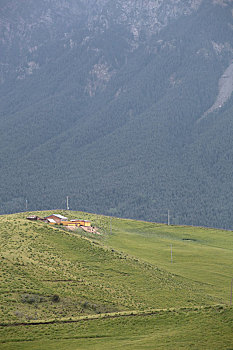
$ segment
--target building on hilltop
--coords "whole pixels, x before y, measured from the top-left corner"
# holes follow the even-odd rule
[[[61,224],[65,226],[75,226],[79,227],[80,226],[84,226],[86,227],[91,226],[91,222],[87,220],[83,220],[75,219],[74,220],[66,221],[61,221]]]
[[[53,224],[57,223],[55,224],[61,224],[62,220],[64,222],[68,221],[68,218],[63,216],[59,214],[54,214],[50,215],[44,218],[44,219],[48,220],[49,223]]]
[[[27,219],[28,220],[33,221],[40,220],[40,218],[39,217],[35,215],[30,215],[32,216],[28,216]]]
[[[77,219],[68,220],[68,218],[58,214],[52,214],[44,218],[44,222],[45,221],[51,224],[57,224],[67,226],[73,226],[78,227],[80,226],[85,227],[89,227],[91,226],[91,222],[87,220],[83,220]]]

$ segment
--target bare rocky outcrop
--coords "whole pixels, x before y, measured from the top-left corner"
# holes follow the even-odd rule
[[[51,59],[46,53],[51,45],[56,42],[56,47],[60,43],[65,50],[72,50],[83,42],[92,50],[101,50],[95,42],[95,35],[103,33],[117,26],[124,28],[127,45],[125,49],[126,55],[137,49],[141,41],[158,32],[169,24],[170,20],[185,15],[189,15],[198,9],[203,0],[118,0],[114,2],[110,0],[88,0],[75,1],[57,0],[51,1],[43,0],[38,4],[32,0],[28,0],[27,3],[15,1],[6,2],[1,6],[0,25],[0,83],[4,83],[10,75],[17,79],[21,80],[33,74]],[[89,94],[93,95],[98,87],[102,88],[106,85],[106,81],[112,77],[111,67],[101,69],[101,74],[104,78],[99,79],[96,73],[97,68],[93,66],[86,87]],[[74,34],[74,28],[83,28],[82,32]],[[14,59],[8,59],[14,51]],[[106,60],[101,56],[102,61]],[[102,66],[106,64],[101,62]]]
[[[224,72],[219,80],[218,85],[218,89],[219,91],[216,99],[214,103],[204,114],[198,121],[198,122],[205,118],[207,115],[223,107],[223,106],[230,98],[232,94],[233,90],[233,62],[231,62],[231,63],[228,67]]]

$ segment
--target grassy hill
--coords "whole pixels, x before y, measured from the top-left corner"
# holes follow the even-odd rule
[[[1,245],[0,262],[1,266],[0,303],[0,343],[2,349],[53,349],[58,345],[65,349],[113,348],[121,346],[127,349],[154,349],[155,342],[161,349],[186,347],[220,349],[229,347],[232,342],[231,324],[233,315],[232,310],[229,306],[230,294],[231,270],[233,262],[232,249],[233,237],[232,232],[194,227],[182,227],[114,218],[79,212],[58,211],[72,218],[83,218],[91,220],[92,224],[99,228],[100,235],[95,235],[79,230],[72,232],[40,222],[31,222],[25,219],[29,213],[14,214],[0,217],[0,241]],[[37,212],[42,217],[52,212]],[[206,330],[205,335],[200,337],[203,326]],[[171,262],[171,244],[173,251],[173,261]]]

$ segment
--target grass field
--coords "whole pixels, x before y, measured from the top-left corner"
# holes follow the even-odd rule
[[[116,226],[114,233],[108,239],[108,244],[129,254],[135,256],[156,266],[165,270],[183,277],[190,281],[197,281],[206,286],[206,293],[217,301],[224,303],[229,303],[231,278],[233,278],[233,235],[232,231],[228,231],[204,228],[183,226],[174,226],[160,225],[127,220],[119,222]],[[171,244],[172,246],[173,263],[171,263]]]
[[[56,349],[58,348],[66,350],[85,349],[93,349],[97,350],[106,349],[208,349],[232,349],[232,327],[233,317],[232,310],[226,309],[210,308],[212,309],[199,311],[161,312],[156,315],[97,320],[77,322],[79,323],[27,326],[9,327],[4,330],[1,346],[2,350]]]
[[[0,317],[1,321],[0,336],[0,349],[54,349],[58,347],[65,349],[112,349],[116,348],[133,349],[172,349],[176,348],[215,349],[233,349],[233,310],[229,307],[233,260],[233,234],[229,231],[190,227],[179,227],[107,217],[87,213],[58,211],[70,218],[81,218],[88,219],[99,228],[101,235],[88,234],[80,230],[69,232],[59,227],[53,227],[41,222],[31,222],[25,219],[28,213],[0,216],[0,238],[1,242],[0,263]],[[43,217],[52,212],[37,213]],[[173,258],[171,263],[171,244]],[[45,324],[49,320],[55,323]]]

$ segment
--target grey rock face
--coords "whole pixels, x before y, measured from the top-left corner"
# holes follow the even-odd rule
[[[11,0],[3,2],[0,17],[0,82],[5,82],[10,75],[17,79],[23,79],[28,75],[32,74],[42,66],[53,59],[49,48],[55,44],[66,50],[71,49],[83,42],[90,42],[91,39],[96,40],[97,36],[109,31],[120,31],[125,37],[127,42],[126,53],[134,51],[147,38],[155,34],[168,25],[169,21],[183,15],[188,15],[197,10],[201,4],[203,0],[144,0],[119,0],[115,2],[108,0],[70,1],[63,0],[35,2],[31,0],[20,2]],[[98,45],[94,48],[98,50]]]

